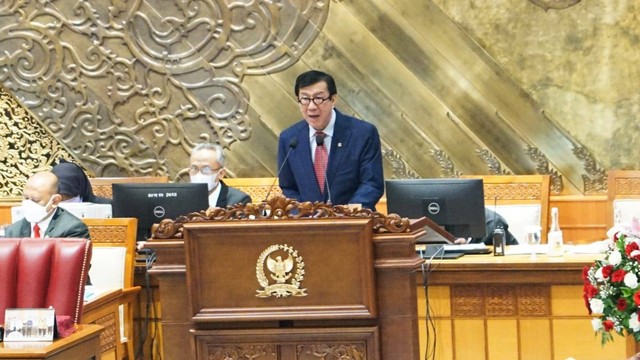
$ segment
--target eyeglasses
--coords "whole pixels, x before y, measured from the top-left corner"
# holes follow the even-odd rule
[[[329,96],[325,98],[319,97],[315,97],[311,98],[305,97],[299,98],[298,101],[301,105],[309,105],[311,101],[312,102],[317,105],[321,105],[332,97],[332,95],[329,95]]]
[[[213,169],[209,166],[204,166],[201,168],[197,167],[196,165],[192,165],[189,169],[189,171],[188,171],[190,175],[195,175],[199,173],[199,172],[203,174],[204,175],[212,175],[218,172],[222,169],[222,167],[215,169]]]

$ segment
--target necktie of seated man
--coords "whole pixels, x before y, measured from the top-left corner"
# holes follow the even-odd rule
[[[314,161],[314,168],[316,176],[321,193],[324,193],[324,188],[326,172],[326,169],[328,161],[328,156],[327,149],[324,143],[324,141],[326,134],[320,131],[316,132],[316,145]]]
[[[41,236],[40,232],[40,228],[38,224],[35,224],[33,228],[34,236],[34,238],[40,238]]]

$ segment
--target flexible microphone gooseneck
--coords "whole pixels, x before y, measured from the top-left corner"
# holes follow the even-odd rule
[[[325,169],[324,180],[324,184],[326,185],[328,198],[327,203],[329,205],[331,205],[331,194],[328,180],[327,175],[328,165]],[[319,146],[324,146],[324,142],[326,135],[326,134],[322,133],[325,135],[321,136],[317,136],[316,134],[316,145]]]
[[[264,199],[264,202],[266,202],[272,191],[278,179],[280,174],[283,169],[292,150],[296,148],[298,144],[298,139],[296,138],[292,138],[289,143],[289,148],[282,163],[279,168],[275,178],[268,191]]]

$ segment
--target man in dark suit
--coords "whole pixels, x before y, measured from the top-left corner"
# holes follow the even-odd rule
[[[189,170],[190,180],[193,183],[207,183],[209,192],[209,207],[223,207],[239,204],[246,204],[251,202],[251,197],[247,194],[237,189],[228,186],[221,180],[227,172],[224,168],[225,160],[223,149],[220,145],[208,143],[203,143],[195,146],[190,157],[190,166]]]
[[[483,243],[486,245],[493,245],[493,234],[496,229],[499,228],[503,229],[505,238],[505,245],[518,245],[518,241],[514,235],[509,230],[509,226],[505,218],[499,214],[485,207],[486,235],[485,237],[466,239],[456,239],[455,244],[476,243]]]
[[[58,178],[52,172],[46,171],[37,173],[30,177],[25,186],[23,194],[22,210],[25,218],[14,223],[5,229],[5,237],[67,237],[90,238],[87,226],[76,216],[57,206],[62,199],[58,189]]]
[[[313,69],[298,76],[295,86],[295,92],[304,119],[280,133],[278,154],[279,184],[285,196],[301,201],[320,201],[339,205],[358,204],[365,208],[374,209],[384,190],[384,186],[380,140],[378,132],[374,125],[343,114],[336,110],[337,91],[334,79],[328,74]]]

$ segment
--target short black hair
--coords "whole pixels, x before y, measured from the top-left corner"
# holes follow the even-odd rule
[[[327,85],[328,91],[331,96],[337,94],[337,90],[336,86],[335,81],[332,76],[328,74],[321,71],[315,70],[310,70],[299,75],[296,80],[295,87],[295,92],[296,98],[299,94],[299,89],[305,87],[324,81]]]

